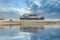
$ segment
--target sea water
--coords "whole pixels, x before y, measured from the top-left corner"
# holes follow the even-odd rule
[[[0,26],[0,40],[60,40],[60,26],[56,25],[44,25],[44,29],[43,30],[39,30],[39,32],[34,33],[36,32],[31,33],[33,32],[23,32],[20,30],[21,26]]]

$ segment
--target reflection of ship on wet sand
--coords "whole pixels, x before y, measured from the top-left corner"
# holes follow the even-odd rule
[[[44,30],[44,26],[43,25],[41,26],[25,26],[27,27],[24,26],[20,27],[20,31],[25,32],[33,33],[40,32],[42,30]]]
[[[21,33],[22,32],[34,33],[41,32],[39,31],[44,30],[44,26],[43,25],[41,26],[0,26],[0,30],[10,29],[8,30],[10,30],[15,27],[16,29],[16,27],[20,29]]]

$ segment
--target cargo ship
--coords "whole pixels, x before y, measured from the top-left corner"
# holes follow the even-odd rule
[[[44,20],[44,17],[43,17],[38,14],[24,14],[24,15],[20,17],[20,20]]]

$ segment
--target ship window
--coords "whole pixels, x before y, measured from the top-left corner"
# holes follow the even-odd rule
[[[28,16],[39,16],[36,14],[31,14]]]
[[[24,14],[23,16],[28,16],[28,14]]]

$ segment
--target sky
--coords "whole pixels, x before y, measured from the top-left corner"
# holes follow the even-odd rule
[[[13,19],[20,19],[18,18],[24,14],[28,13],[32,13],[35,14],[36,13],[46,18],[47,19],[60,19],[60,0],[0,0],[0,18]]]

